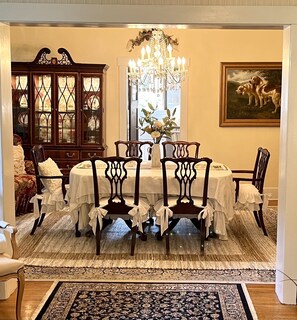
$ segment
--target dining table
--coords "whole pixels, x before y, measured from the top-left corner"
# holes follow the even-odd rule
[[[212,231],[216,233],[221,240],[228,240],[227,225],[234,215],[234,204],[235,196],[232,172],[226,165],[214,161],[211,165],[209,177],[208,192],[209,201],[214,210],[212,221]],[[78,230],[82,230],[89,227],[89,217],[88,215],[94,204],[93,175],[92,173],[91,162],[87,160],[76,165],[71,169],[69,179],[69,189],[67,190],[66,199],[69,205],[69,211],[74,224],[78,223]],[[162,166],[152,167],[151,161],[142,161],[140,171],[140,197],[145,198],[152,208],[153,208],[157,201],[162,198],[163,188]],[[129,169],[127,181],[124,185],[124,193],[128,195],[133,194],[134,188],[134,184],[129,182],[135,181],[133,175],[135,171],[132,165]],[[104,173],[104,166],[97,169],[100,188],[103,192],[108,190],[108,183],[105,178]],[[198,174],[196,181],[194,197],[202,194],[203,176]],[[179,189],[175,187],[174,183],[170,183],[169,192],[172,195],[176,195]],[[174,178],[174,169],[169,167],[167,171],[168,177]],[[197,171],[204,170],[202,163]]]

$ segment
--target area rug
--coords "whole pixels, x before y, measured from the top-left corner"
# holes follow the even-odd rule
[[[108,282],[58,282],[51,288],[52,292],[49,296],[36,311],[32,318],[37,320],[58,319],[102,319],[106,320],[123,319],[161,320],[188,319],[219,319],[229,320],[234,319],[249,320],[258,319],[246,289],[245,285],[237,283],[233,284],[209,283],[166,283]]]
[[[224,270],[229,270],[229,273],[236,277],[233,281],[274,281],[275,258],[276,252],[276,211],[270,208],[267,217],[266,225],[269,233],[268,237],[264,236],[261,230],[256,224],[252,215],[246,211],[239,211],[228,225],[228,240],[224,241],[217,238],[211,238],[206,243],[204,256],[200,254],[199,243],[199,236],[194,226],[184,218],[171,233],[171,255],[165,256],[165,242],[156,240],[155,234],[157,230],[155,226],[148,225],[148,241],[137,240],[135,255],[133,257],[129,255],[130,249],[131,233],[123,221],[119,220],[104,230],[100,256],[95,256],[95,238],[86,237],[84,232],[80,238],[75,237],[73,224],[68,214],[57,212],[47,216],[42,226],[36,230],[34,236],[29,235],[33,222],[33,216],[28,215],[19,217],[17,221],[18,232],[17,237],[20,249],[20,258],[25,264],[27,279],[80,279],[84,280],[117,279],[130,279],[125,276],[132,273],[134,277],[143,280],[150,279],[152,272],[157,279],[170,275],[175,279],[184,280],[195,274],[195,280],[206,279],[217,281],[229,281],[228,275],[224,275]]]

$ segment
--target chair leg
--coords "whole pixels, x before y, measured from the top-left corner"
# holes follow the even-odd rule
[[[138,231],[138,232],[140,235],[141,240],[143,241],[147,241],[147,235],[145,231],[146,223],[145,221],[143,224],[142,222],[142,228],[143,232]]]
[[[39,219],[38,217],[36,220],[35,218],[34,224],[31,231],[30,235],[34,235],[34,233],[38,225]]]
[[[33,235],[34,235],[35,232],[37,227],[40,226],[41,226],[42,223],[44,218],[45,213],[42,214],[43,216],[44,217],[40,216],[36,219],[35,220],[30,234]],[[41,205],[41,201],[42,200],[38,199],[38,203],[39,211],[40,212],[42,206]]]
[[[96,255],[100,255],[100,245],[101,235],[101,231],[98,219],[97,218],[96,234]]]
[[[136,239],[137,226],[135,226],[132,228],[132,232],[131,247],[131,251],[130,255],[133,256],[134,256],[135,249]]]
[[[259,218],[258,213],[257,211],[252,212],[254,213],[254,216],[257,223],[258,227],[262,227],[261,226]]]
[[[75,224],[75,237],[80,237],[81,236],[81,232],[79,230],[79,217],[80,213],[78,211],[78,218],[76,223]]]
[[[170,233],[168,228],[165,232],[166,248],[166,255],[169,255],[170,254],[170,250],[169,237]]]
[[[44,221],[45,215],[45,213],[42,213],[39,220],[38,225],[39,226],[41,226],[43,221]]]
[[[258,213],[260,222],[260,225],[262,229],[265,236],[268,236],[268,234],[266,230],[266,227],[265,226],[263,217],[262,204],[260,205],[260,209]]]
[[[80,237],[81,236],[81,232],[79,230],[79,226],[78,228],[79,224],[79,222],[78,220],[75,224],[75,237]]]
[[[24,270],[22,267],[18,272],[18,276],[17,278],[18,284],[16,300],[16,318],[17,320],[21,320],[22,319],[21,310],[23,295],[25,283],[24,274]]]
[[[206,236],[205,219],[201,218],[201,224],[200,235],[201,233],[200,238],[200,248],[201,254],[204,254],[204,249]]]

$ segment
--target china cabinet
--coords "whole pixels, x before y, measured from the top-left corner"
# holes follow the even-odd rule
[[[61,169],[67,171],[78,162],[88,159],[94,155],[105,155],[105,89],[107,64],[89,64],[75,63],[66,49],[61,48],[57,51],[61,55],[60,59],[55,57],[47,58],[51,51],[47,48],[43,48],[38,53],[33,62],[12,62],[12,96],[13,118],[13,131],[22,137],[26,157],[30,157],[30,150],[35,143],[44,145],[47,155],[56,161]]]

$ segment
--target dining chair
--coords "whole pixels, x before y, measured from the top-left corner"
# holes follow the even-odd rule
[[[200,251],[204,254],[204,245],[206,237],[206,228],[209,228],[209,224],[212,219],[213,214],[213,210],[208,201],[208,188],[210,167],[212,160],[208,158],[194,158],[189,157],[185,158],[164,158],[160,160],[162,164],[163,186],[163,199],[158,201],[156,205],[156,224],[160,226],[160,235],[165,234],[166,244],[166,254],[170,254],[169,233],[176,225],[180,218],[189,218],[195,226],[200,230]],[[204,177],[202,187],[197,190],[194,182],[198,177],[198,175]],[[174,197],[170,196],[172,190],[177,190],[178,196]],[[173,177],[167,173],[169,169],[174,171]],[[202,162],[204,170],[197,169]],[[197,193],[199,193],[199,197],[196,197]]]
[[[270,153],[266,148],[258,147],[256,159],[253,170],[232,170],[233,176],[233,180],[235,183],[235,196],[236,206],[241,205],[246,207],[252,212],[253,212],[258,226],[262,229],[265,236],[268,236],[265,226],[263,216],[263,205],[265,202],[265,196],[263,193],[265,178],[266,173],[270,157]]]
[[[4,221],[0,221],[0,278],[0,282],[5,282],[11,279],[17,279],[16,309],[16,320],[22,320],[21,311],[22,301],[25,283],[24,272],[24,263],[18,259],[19,255],[15,236],[17,229]],[[12,254],[10,254],[11,250],[12,248]]]
[[[46,159],[44,147],[43,145],[34,145],[31,150],[31,155],[34,166],[36,181],[37,193],[31,200],[33,203],[35,220],[30,234],[33,235],[37,227],[41,225],[47,213],[64,209],[66,205],[65,201],[66,189],[70,186],[66,184],[68,177],[63,175],[55,162],[50,157]]]
[[[90,159],[92,167],[94,195],[94,206],[89,213],[91,227],[96,237],[96,255],[100,255],[100,243],[103,229],[109,224],[108,220],[115,220],[119,218],[123,219],[127,225],[132,231],[131,250],[129,254],[134,255],[136,240],[136,234],[139,233],[142,240],[146,240],[146,235],[144,231],[145,222],[148,220],[149,216],[148,214],[149,204],[139,197],[140,166],[142,159],[134,157],[123,157],[113,156],[111,157],[93,157]],[[125,183],[133,183],[134,187],[134,191],[133,195],[125,195]],[[97,179],[101,179],[99,184]],[[105,183],[101,180],[105,178]]]
[[[138,157],[144,160],[149,160],[151,159],[151,155],[153,144],[153,142],[149,141],[139,141],[135,140],[125,141],[119,140],[115,142],[116,150],[116,156],[134,157]]]
[[[162,141],[163,151],[163,156],[165,157],[180,158],[187,157],[191,157],[198,158],[200,143],[196,142],[178,141],[164,141],[163,143]]]

